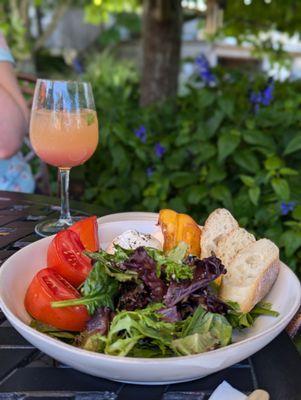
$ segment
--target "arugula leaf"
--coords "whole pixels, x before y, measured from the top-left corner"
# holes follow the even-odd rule
[[[114,249],[116,250],[114,254],[110,254],[100,249],[98,252],[92,252],[86,251],[85,254],[92,259],[100,262],[104,267],[107,274],[120,282],[124,282],[132,280],[137,280],[138,276],[137,271],[125,270],[121,270],[118,265],[118,264],[123,262],[127,260],[129,256],[130,251],[124,249],[117,244]]]
[[[117,281],[106,273],[105,268],[102,263],[98,261],[94,265],[81,290],[82,296],[81,298],[75,299],[52,302],[52,307],[56,308],[72,306],[85,305],[87,308],[90,315],[93,315],[97,307],[110,307],[113,311],[114,307],[113,300],[118,291],[119,285]]]
[[[75,333],[72,333],[68,331],[64,331],[59,329],[43,323],[34,319],[30,321],[30,327],[34,328],[36,330],[42,333],[44,333],[52,337],[57,338],[68,341],[72,341],[75,339],[76,335]]]
[[[229,306],[229,310],[226,316],[227,319],[233,328],[240,329],[248,328],[252,326],[257,318],[261,315],[267,315],[276,317],[280,314],[278,312],[271,309],[272,305],[266,302],[260,302],[248,313],[242,313],[240,310],[239,304],[230,300],[225,303]]]
[[[219,344],[219,340],[208,332],[202,334],[196,333],[186,336],[186,337],[173,340],[172,346],[177,355],[186,355],[197,354],[211,350],[215,348]]]

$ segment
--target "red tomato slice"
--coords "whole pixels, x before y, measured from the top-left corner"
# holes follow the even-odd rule
[[[46,268],[39,271],[34,277],[27,290],[24,303],[28,313],[37,320],[62,330],[77,331],[83,331],[89,318],[87,310],[85,306],[77,306],[61,308],[52,308],[51,302],[56,301],[79,298],[80,296],[79,292],[52,268]]]
[[[100,246],[99,247],[98,231],[97,218],[96,216],[92,216],[85,219],[79,221],[72,225],[69,229],[77,233],[80,237],[80,239],[86,249],[93,252],[98,251]]]
[[[92,268],[90,259],[82,253],[85,249],[79,238],[78,234],[68,229],[60,232],[56,235],[48,247],[47,258],[47,266],[54,269],[71,284],[76,287],[80,285],[84,282]]]

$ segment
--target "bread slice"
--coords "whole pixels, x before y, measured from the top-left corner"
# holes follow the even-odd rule
[[[201,258],[205,258],[210,257],[212,253],[216,254],[218,241],[233,230],[238,228],[238,223],[227,209],[217,209],[209,215],[206,221],[202,232],[201,243]]]
[[[274,243],[267,239],[260,239],[239,252],[227,267],[227,273],[223,278],[220,293],[220,297],[224,300],[230,300],[238,303],[242,312],[249,312],[257,303],[263,299],[270,290],[278,275],[280,267],[279,254],[279,249]]]
[[[228,234],[223,236],[218,242],[217,246],[216,255],[222,261],[223,265],[228,266],[237,253],[252,243],[256,241],[255,237],[250,233],[246,230],[242,228],[238,228],[233,230]]]

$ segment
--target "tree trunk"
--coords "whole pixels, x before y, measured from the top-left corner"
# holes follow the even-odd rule
[[[176,95],[180,60],[182,15],[181,0],[144,0],[143,30],[142,34],[143,46],[143,63],[140,98],[140,105],[145,106],[155,102],[164,100],[168,97]]]

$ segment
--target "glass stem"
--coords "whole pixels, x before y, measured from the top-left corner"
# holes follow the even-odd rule
[[[69,201],[69,184],[70,168],[59,168],[60,175],[61,191],[61,211],[60,218],[59,222],[65,224],[70,225],[73,223],[70,212]]]

